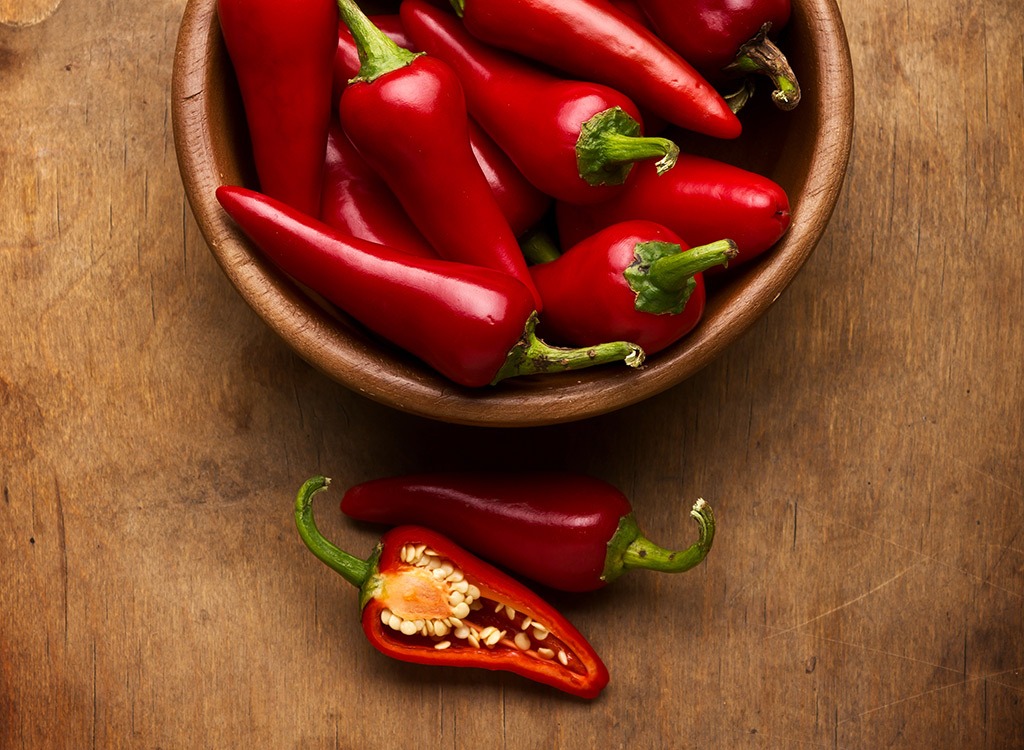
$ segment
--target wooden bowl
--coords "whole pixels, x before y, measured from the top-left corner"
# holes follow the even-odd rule
[[[410,356],[381,341],[278,271],[236,228],[214,198],[220,184],[256,185],[240,98],[216,19],[216,0],[188,0],[183,16],[173,69],[172,106],[175,145],[186,194],[201,231],[222,268],[249,306],[307,362],[356,392],[405,412],[453,423],[496,426],[532,426],[566,422],[610,412],[658,394],[696,373],[739,338],[787,287],[821,238],[835,205],[846,170],[853,127],[853,79],[848,45],[836,0],[794,0],[793,15],[780,42],[800,80],[804,99],[793,112],[780,112],[769,103],[764,91],[741,114],[745,133],[736,141],[725,143],[696,137],[682,148],[717,157],[771,177],[789,193],[792,212],[792,225],[778,244],[759,259],[731,271],[710,292],[705,316],[696,330],[673,347],[649,357],[641,370],[613,364],[576,372],[511,379],[483,389],[460,388]]]

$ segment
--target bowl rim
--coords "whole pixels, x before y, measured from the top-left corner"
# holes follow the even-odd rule
[[[717,304],[711,299],[700,325],[679,345],[657,354],[657,360],[639,369],[606,367],[572,373],[516,379],[483,389],[462,388],[421,365],[380,349],[373,339],[358,333],[263,259],[221,209],[215,198],[215,188],[237,177],[217,158],[216,137],[207,125],[219,115],[214,82],[208,78],[213,49],[220,43],[215,0],[187,0],[175,50],[172,80],[172,128],[182,182],[195,220],[217,262],[249,306],[310,365],[357,393],[410,414],[456,424],[501,427],[541,426],[581,420],[619,410],[663,392],[695,374],[742,336],[785,290],[812,253],[836,206],[848,165],[853,133],[853,74],[849,46],[837,0],[815,0],[808,18],[795,18],[806,11],[802,4],[794,4],[794,20],[809,30],[808,48],[815,52],[817,95],[832,105],[815,109],[813,128],[817,136],[808,159],[799,207],[786,234],[748,273],[742,285]]]

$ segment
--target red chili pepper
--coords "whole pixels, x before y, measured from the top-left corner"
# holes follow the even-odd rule
[[[605,0],[450,0],[471,34],[485,42],[523,55],[584,79],[598,81],[624,93],[638,105],[681,127],[716,137],[735,138],[742,132],[740,122],[720,95],[696,70],[649,29]]]
[[[710,505],[700,499],[690,512],[700,527],[700,539],[684,551],[671,551],[655,545],[642,534],[628,498],[611,484],[582,474],[561,471],[508,473],[442,472],[372,480],[348,488],[341,501],[341,510],[353,519],[390,525],[416,524],[432,528],[504,568],[555,589],[576,592],[597,590],[634,567],[676,574],[691,569],[704,560],[712,545],[716,525]]]
[[[416,226],[442,257],[500,270],[524,283],[534,296],[537,311],[541,304],[514,234],[497,203],[470,147],[468,117],[461,85],[452,69],[438,59],[400,48],[370,22],[352,0],[339,0],[340,14],[352,32],[362,61],[360,72],[344,90],[339,103],[340,122],[351,141],[392,190]]]
[[[639,344],[648,355],[662,350],[692,331],[703,315],[706,295],[702,272],[728,262],[736,253],[735,243],[728,239],[689,249],[675,233],[653,222],[634,220],[613,225],[577,243],[556,259],[534,265],[531,272],[546,303],[543,331],[553,340],[580,346],[602,340],[601,336],[628,337]],[[528,256],[533,248],[526,245]]]
[[[321,181],[332,104],[331,99],[332,63],[337,43],[338,10],[334,0],[297,0],[284,5],[274,0],[218,0],[217,11],[222,33],[239,85],[250,135],[256,170],[262,191],[312,215],[319,210]]]
[[[670,173],[660,176],[646,165],[638,165],[625,189],[611,200],[601,204],[583,207],[564,203],[556,205],[559,239],[562,245],[568,247],[601,229],[616,223],[633,219],[646,219],[666,226],[692,245],[703,245],[727,236],[735,241],[738,254],[729,264],[734,266],[758,256],[779,240],[790,224],[790,204],[785,190],[769,178],[714,159],[684,154]]]
[[[388,186],[366,162],[351,143],[336,120],[331,123],[323,181],[320,217],[324,223],[359,238],[423,257],[438,257],[435,251],[409,219]]]
[[[564,616],[523,585],[434,531],[415,526],[402,526],[385,533],[367,561],[356,558],[325,539],[315,525],[311,504],[314,495],[327,487],[330,480],[316,476],[305,483],[296,497],[295,518],[300,537],[315,556],[359,589],[362,627],[369,642],[383,654],[400,660],[429,665],[465,667],[507,671],[586,699],[595,698],[608,683],[609,673],[595,650]]]
[[[635,0],[649,18],[658,35],[705,75],[716,76],[722,73],[758,73],[768,76],[774,83],[773,100],[780,109],[790,110],[798,105],[800,98],[799,84],[785,55],[768,37],[769,31],[782,29],[789,20],[791,9],[790,0]]]
[[[418,48],[443,60],[455,70],[462,83],[470,113],[536,187],[557,199],[581,204],[609,199],[623,183],[636,160],[656,159],[659,174],[673,167],[680,149],[669,139],[641,137],[641,116],[635,104],[627,97],[602,84],[562,79],[516,56],[483,43],[474,38],[453,15],[422,0],[405,0],[401,7],[401,20]]]
[[[515,235],[519,236],[535,225],[551,207],[552,199],[529,183],[509,158],[493,141],[475,121],[469,120],[471,148],[499,206]],[[356,43],[343,21],[340,25],[338,50],[335,66],[335,103],[339,100],[344,87],[350,79],[358,75],[360,65]],[[370,16],[372,22],[401,48],[417,51],[407,34],[398,14]]]
[[[416,256],[344,234],[267,196],[240,187],[220,186],[216,194],[219,202],[241,229],[280,269],[350,314],[368,328],[416,356],[456,383],[475,388],[513,376],[575,369],[620,360],[637,367],[643,360],[643,350],[622,341],[578,350],[548,346],[533,334],[537,318],[529,290],[507,274],[478,266]]]

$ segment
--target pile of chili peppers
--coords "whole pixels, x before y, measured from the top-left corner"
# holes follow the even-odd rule
[[[757,93],[754,74],[771,79],[773,100],[782,110],[797,106],[801,90],[785,56],[772,40],[788,21],[790,0],[403,0],[369,17],[353,0],[217,0],[218,23],[241,91],[259,188],[223,185],[217,199],[242,231],[285,273],[343,310],[373,333],[410,353],[455,383],[476,388],[514,377],[622,362],[634,368],[690,333],[703,316],[708,280],[769,250],[789,226],[790,208],[784,189],[766,177],[679,147],[693,133],[728,140],[741,136],[742,104]]]
[[[511,377],[574,369],[618,361],[634,367],[688,335],[702,318],[708,280],[769,250],[789,228],[790,206],[784,189],[763,175],[680,148],[692,132],[724,140],[740,137],[742,107],[757,91],[755,74],[772,81],[771,100],[783,111],[798,106],[800,85],[775,39],[790,18],[789,0],[403,0],[371,18],[352,0],[217,0],[219,24],[242,96],[260,189],[222,185],[216,195],[224,210],[271,261],[381,337],[412,354],[457,384],[477,388]],[[628,498],[606,482],[569,473],[427,474],[374,480],[348,488],[340,507],[352,519],[391,526],[367,560],[344,552],[322,536],[313,520],[312,499],[329,485],[325,477],[313,477],[298,492],[294,514],[301,538],[316,556],[358,588],[363,630],[379,651],[405,661],[510,671],[580,697],[594,698],[608,683],[608,669],[583,635],[517,577],[554,590],[584,592],[602,588],[631,568],[680,573],[704,561],[715,535],[715,516],[702,499],[691,507],[700,538],[682,551],[664,549],[643,536]]]

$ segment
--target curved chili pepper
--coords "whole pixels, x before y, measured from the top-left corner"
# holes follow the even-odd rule
[[[220,186],[215,193],[221,205],[257,247],[288,275],[315,291],[378,334],[416,356],[456,383],[474,388],[514,376],[575,369],[616,361],[639,367],[644,357],[641,349],[623,341],[577,350],[548,346],[533,333],[537,318],[528,289],[505,273],[473,265],[420,257],[340,233],[327,225],[266,196],[242,187]]]
[[[658,35],[689,62],[706,75],[713,76],[724,73],[756,73],[768,76],[774,83],[773,100],[780,109],[791,110],[798,105],[800,98],[799,83],[785,55],[768,37],[769,31],[782,29],[790,18],[791,0],[635,0],[648,17]]]
[[[470,146],[500,208],[515,235],[519,236],[535,225],[552,205],[552,198],[533,186],[477,123],[469,119]],[[338,50],[335,62],[335,92],[334,101],[338,101],[348,81],[358,75],[360,64],[356,43],[346,25],[342,21],[340,25]],[[412,51],[416,50],[404,27],[398,14],[370,16],[372,22],[400,47]]]
[[[699,499],[690,512],[700,528],[699,540],[683,551],[670,551],[654,544],[642,534],[628,498],[611,484],[584,474],[560,472],[442,472],[376,479],[350,487],[342,497],[341,510],[352,519],[391,525],[416,524],[435,529],[470,550],[511,571],[555,589],[576,592],[597,590],[634,568],[673,573],[688,571],[703,561],[711,548],[716,525],[711,507]]]
[[[562,79],[520,58],[476,40],[453,15],[422,0],[404,0],[400,11],[402,23],[418,48],[441,59],[455,70],[462,84],[471,116],[478,122],[536,187],[557,199],[581,203],[595,202],[612,197],[637,160],[655,159],[659,174],[673,167],[680,149],[670,139],[641,137],[641,113],[627,97],[602,84]]]
[[[359,154],[335,119],[330,126],[321,200],[320,218],[324,223],[359,238],[423,257],[439,257],[412,223],[386,184]]]
[[[662,350],[692,331],[702,317],[706,299],[702,271],[727,263],[736,253],[735,243],[728,239],[689,249],[675,233],[653,222],[634,220],[613,225],[577,243],[556,259],[532,266],[534,279],[546,302],[543,330],[551,339],[579,346],[595,343],[603,336],[628,336],[649,355]]]
[[[334,0],[296,0],[285,5],[273,0],[218,0],[217,13],[223,37],[238,81],[252,144],[254,162],[262,191],[314,216],[320,207],[321,178],[332,106],[330,98],[339,11]]]
[[[593,206],[582,206],[560,203],[556,207],[559,241],[565,247],[575,244],[598,230],[619,222],[635,219],[650,220],[669,228],[691,245],[704,245],[728,235],[737,244],[737,256],[730,261],[731,268],[758,256],[778,241],[790,225],[790,204],[785,190],[769,178],[711,158],[684,154],[673,171],[660,176],[646,165],[638,165],[625,189],[609,201]]]
[[[605,0],[450,0],[471,34],[485,42],[523,55],[583,79],[598,81],[622,92],[640,106],[683,128],[721,138],[736,138],[741,132],[740,122],[720,95],[693,67],[649,29]]]
[[[360,590],[361,625],[369,642],[382,653],[399,660],[429,665],[465,667],[507,671],[583,698],[595,698],[609,682],[608,670],[594,649],[568,620],[528,588],[434,531],[415,526],[400,526],[385,533],[367,561],[346,553],[324,538],[315,525],[311,499],[329,485],[329,478],[313,477],[298,490],[294,518],[300,535],[310,552]]]
[[[469,141],[468,115],[461,85],[452,69],[438,59],[400,48],[369,21],[352,0],[339,0],[340,15],[352,32],[362,63],[360,72],[344,90],[338,107],[342,126],[356,148],[389,186],[416,226],[441,257],[503,271],[523,283],[533,294],[537,311],[543,305],[535,289],[513,231],[501,211],[473,153]]]

